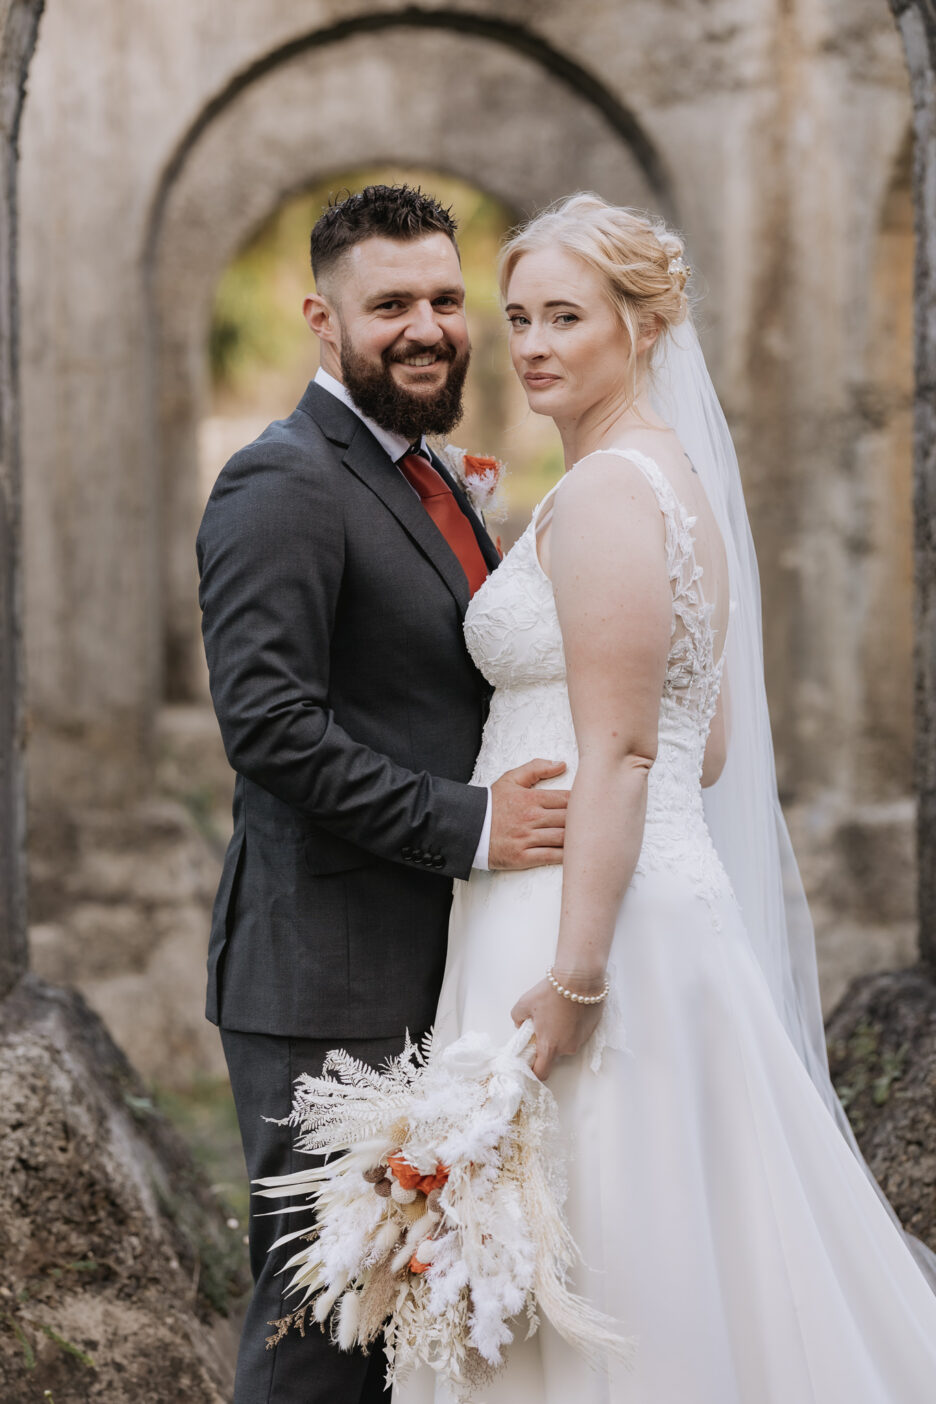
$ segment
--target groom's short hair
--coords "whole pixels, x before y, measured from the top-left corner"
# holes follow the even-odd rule
[[[368,186],[358,193],[348,194],[330,202],[312,230],[310,243],[312,269],[317,282],[334,266],[345,252],[367,238],[376,236],[405,241],[414,240],[433,233],[445,233],[458,252],[455,236],[457,224],[450,210],[418,187],[396,184]]]

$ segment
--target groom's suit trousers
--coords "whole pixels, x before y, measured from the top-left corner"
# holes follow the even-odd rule
[[[251,1269],[256,1283],[243,1330],[237,1365],[234,1404],[388,1404],[390,1394],[384,1390],[385,1356],[378,1342],[367,1357],[360,1352],[340,1353],[313,1322],[303,1338],[295,1326],[270,1350],[265,1339],[274,1333],[270,1323],[286,1315],[296,1305],[285,1294],[291,1274],[279,1271],[297,1249],[295,1241],[270,1254],[269,1248],[282,1234],[296,1230],[298,1216],[276,1211],[298,1201],[252,1199],[249,1230]],[[263,1117],[285,1118],[291,1107],[294,1080],[304,1073],[319,1075],[326,1052],[337,1044],[335,1039],[315,1040],[244,1033],[221,1029],[221,1037],[231,1075],[249,1179],[294,1173],[316,1162],[295,1149],[295,1129],[275,1125]],[[376,1066],[403,1050],[403,1037],[341,1040],[353,1055]]]

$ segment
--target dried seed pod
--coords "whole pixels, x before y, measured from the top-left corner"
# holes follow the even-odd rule
[[[399,1204],[408,1205],[413,1203],[417,1197],[417,1191],[414,1189],[405,1189],[399,1182],[395,1181],[391,1187],[391,1194],[393,1199]]]
[[[425,1200],[423,1196],[417,1192],[414,1192],[415,1196],[413,1202],[400,1204],[399,1208],[408,1224],[411,1224],[424,1216]]]
[[[362,1172],[364,1180],[371,1184],[375,1184],[386,1177],[387,1166],[379,1165]]]
[[[437,1187],[431,1191],[427,1198],[427,1209],[441,1215],[442,1211],[440,1202],[442,1191],[441,1187]]]
[[[374,1191],[381,1197],[390,1197],[392,1193],[392,1185],[390,1181],[385,1178],[378,1181],[374,1184]]]

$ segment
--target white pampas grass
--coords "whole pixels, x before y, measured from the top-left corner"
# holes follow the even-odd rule
[[[300,1077],[288,1124],[299,1127],[298,1149],[328,1156],[325,1163],[288,1176],[260,1180],[258,1194],[273,1198],[304,1196],[312,1202],[316,1223],[283,1236],[274,1248],[300,1237],[306,1241],[281,1270],[294,1270],[288,1290],[299,1295],[298,1320],[311,1303],[314,1319],[322,1323],[333,1314],[332,1332],[342,1350],[368,1346],[384,1331],[388,1383],[402,1379],[418,1362],[430,1365],[464,1401],[501,1366],[518,1318],[526,1317],[532,1332],[541,1312],[568,1341],[599,1364],[609,1355],[629,1360],[634,1343],[620,1335],[617,1325],[569,1291],[566,1277],[578,1253],[559,1209],[564,1195],[555,1100],[529,1069],[532,1025],[528,1022],[500,1049],[484,1036],[468,1034],[435,1056],[428,1041],[419,1049],[408,1040],[403,1054],[378,1072],[338,1049],[328,1055],[322,1078]]]
[[[340,1300],[337,1341],[340,1348],[346,1351],[353,1349],[356,1344],[361,1315],[360,1311],[361,1293],[352,1290],[344,1293]]]

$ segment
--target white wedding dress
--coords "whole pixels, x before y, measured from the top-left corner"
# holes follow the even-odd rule
[[[614,993],[590,1047],[556,1064],[548,1082],[559,1104],[570,1183],[565,1213],[584,1260],[573,1285],[637,1339],[634,1365],[596,1372],[544,1322],[529,1340],[520,1321],[503,1373],[477,1396],[482,1404],[933,1404],[936,1399],[936,1298],[808,1075],[782,1025],[706,826],[699,780],[706,739],[718,696],[721,670],[694,553],[693,523],[659,466],[641,453],[618,450],[649,479],[665,519],[667,556],[674,597],[674,631],[660,711],[658,756],[649,776],[646,828],[637,868],[620,908],[608,967]],[[464,626],[470,652],[495,690],[473,781],[485,785],[534,756],[567,761],[568,772],[551,783],[565,788],[574,776],[577,754],[552,587],[537,558],[537,525],[550,493],[515,546],[472,600]],[[541,979],[555,952],[563,871],[556,867],[522,872],[476,872],[455,890],[447,967],[435,1029],[443,1046],[470,1029],[507,1039],[513,1002]],[[452,1397],[427,1368],[394,1389],[393,1404],[441,1404]]]

